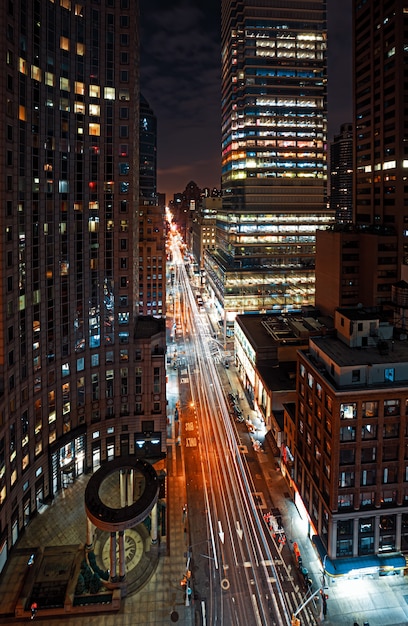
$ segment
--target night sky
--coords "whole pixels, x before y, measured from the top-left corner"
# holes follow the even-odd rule
[[[141,90],[158,119],[158,191],[165,194],[168,202],[174,193],[181,192],[192,179],[200,187],[220,187],[220,164],[221,142],[220,119],[220,0],[140,0],[141,28]],[[351,86],[351,26],[352,0],[327,0],[328,12],[328,83],[329,141],[338,131],[342,122],[352,122]]]

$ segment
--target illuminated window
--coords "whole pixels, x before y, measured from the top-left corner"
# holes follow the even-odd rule
[[[28,453],[24,455],[22,459],[22,470],[24,471],[29,465],[29,455]]]
[[[81,102],[75,101],[74,106],[74,111],[75,113],[84,115],[86,110],[85,104]]]
[[[354,419],[356,416],[356,403],[342,403],[340,406],[340,415],[341,419]]]
[[[64,50],[69,51],[70,47],[70,43],[68,38],[63,36],[60,36],[60,48]]]
[[[118,320],[119,324],[128,324],[129,320],[129,312],[125,312],[123,313],[119,313],[118,316]]]
[[[60,77],[60,89],[66,91],[70,91],[70,81],[68,78]]]
[[[85,95],[85,86],[83,82],[81,82],[75,81],[75,94],[81,95]]]
[[[395,378],[395,368],[385,368],[384,373],[384,378],[385,382],[394,382]]]
[[[119,100],[123,101],[127,101],[130,100],[130,93],[128,89],[120,89],[119,94]]]
[[[89,232],[98,232],[99,230],[99,217],[92,217],[91,219],[90,217],[88,224],[88,228]]]
[[[89,107],[89,114],[92,116],[99,116],[100,114],[100,106],[96,104],[90,104]]]
[[[115,98],[115,88],[111,87],[105,87],[104,90],[104,99],[109,100],[114,100]]]
[[[69,376],[70,372],[70,368],[69,363],[63,363],[61,367],[62,377]]]
[[[100,87],[97,85],[89,85],[89,96],[99,98],[100,96]]]
[[[90,123],[89,126],[89,135],[92,136],[100,136],[100,124],[96,123]]]
[[[24,121],[26,121],[26,109],[23,105],[19,105],[19,120]]]
[[[41,82],[42,78],[41,69],[35,66],[31,66],[31,78],[38,81],[39,82]]]
[[[49,72],[45,72],[45,84],[48,86],[54,86],[55,84],[55,78],[53,73]]]
[[[24,74],[27,75],[28,73],[27,64],[26,60],[25,60],[20,57],[19,60],[19,71]]]
[[[85,45],[82,43],[78,43],[77,41],[76,46],[76,54],[79,56],[84,56],[85,54]]]
[[[69,112],[70,110],[70,103],[68,98],[65,98],[61,97],[60,99],[60,103],[59,107],[60,111],[64,111]],[[64,130],[66,130],[65,128]]]

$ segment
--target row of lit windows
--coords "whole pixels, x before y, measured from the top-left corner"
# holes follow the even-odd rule
[[[280,51],[276,51],[270,47],[264,48],[265,47],[259,48],[257,45],[256,56],[259,57],[280,58],[289,59],[313,59],[322,60],[324,57],[324,52],[318,50],[308,51],[303,50],[293,51],[288,50]]]
[[[62,408],[62,414],[64,418],[71,412],[70,382],[64,382],[61,387],[63,403]],[[51,424],[56,421],[56,391],[51,389],[48,393],[48,423]],[[121,367],[119,371],[120,385],[120,395],[128,395],[130,391],[129,386],[129,371],[128,367]],[[114,381],[115,372],[112,368],[105,371],[105,394],[107,398],[113,397]],[[42,401],[39,399],[34,402],[35,418],[35,435],[42,431]],[[77,406],[83,406],[85,403],[85,378],[82,376],[77,379],[76,389],[77,397]],[[92,399],[95,401],[100,399],[99,390],[99,372],[91,373]],[[135,371],[133,391],[137,394],[142,394],[142,367],[136,367]],[[153,393],[160,393],[160,372],[159,368],[154,368]],[[128,350],[121,350],[120,358],[124,362],[128,362]],[[27,432],[23,430],[22,447],[28,443]],[[41,390],[41,382],[35,386],[35,391]],[[93,360],[92,365],[99,365],[99,359]],[[11,454],[15,452],[15,446],[12,442],[11,447]],[[50,382],[52,372],[47,375]],[[113,352],[112,354],[111,362],[113,362]],[[84,368],[78,367],[78,371]],[[11,437],[11,441],[14,441],[14,437]],[[106,361],[108,364],[108,356]],[[10,461],[15,457],[13,456]]]
[[[326,166],[325,161],[321,160],[311,161],[303,161],[299,159],[295,161],[291,160],[279,161],[271,161],[264,159],[253,159],[253,158],[242,160],[237,160],[241,157],[237,155],[230,155],[229,159],[224,161],[223,171],[234,170],[240,170],[264,168],[291,168],[289,169],[306,168],[312,169],[319,168],[325,168]],[[285,158],[284,153],[280,157]],[[319,155],[316,155],[318,160]]]
[[[277,225],[257,223],[255,224],[229,224],[229,232],[236,232],[242,234],[252,234],[250,233],[262,234],[279,233],[283,236],[291,234],[291,235],[296,234],[315,233],[316,229],[316,225],[310,224],[298,224],[294,225],[288,224]]]
[[[322,171],[321,173],[317,172],[300,172],[291,170],[289,171],[283,171],[268,170],[263,173],[256,173],[256,178],[299,178],[308,179],[317,178],[322,180],[326,178],[325,174]],[[244,179],[251,176],[251,174],[245,170],[233,171],[224,174],[227,180],[234,180],[236,181]]]
[[[59,76],[59,89],[62,91],[70,92],[73,84],[73,91],[76,95],[85,96],[87,91],[89,97],[107,100],[115,100],[117,96],[120,101],[126,101],[130,100],[130,93],[128,88],[103,87],[93,84],[86,84],[80,81],[72,81],[68,78]],[[44,82],[45,86],[56,87],[57,78],[53,73],[47,72],[43,72],[40,68],[33,65],[29,68],[27,62],[23,59],[19,58],[19,72],[25,75],[30,74],[30,77],[38,82]],[[120,76],[122,82],[128,82],[130,73],[126,70],[122,70]],[[81,103],[77,103],[78,110],[75,112],[82,113],[81,107]],[[94,115],[97,113],[91,113]]]
[[[271,109],[259,110],[255,110],[248,108],[231,114],[231,123],[233,128],[241,128],[247,126],[263,126],[267,122],[272,126],[283,126],[304,127],[323,128],[325,120],[324,116],[316,116],[314,111],[310,110],[306,111],[300,108],[295,108],[279,109],[275,110]],[[309,121],[304,118],[311,118]]]
[[[256,40],[255,44],[257,48],[270,48],[275,47],[279,50],[303,50],[314,51],[322,47],[321,45],[317,45],[317,47],[315,43],[307,43],[303,41],[301,42],[294,39],[279,40],[262,38]]]
[[[265,25],[265,30],[258,30],[245,29],[245,36],[258,39],[259,40],[270,38],[272,33],[273,38],[279,41],[279,40],[287,42],[290,41],[302,41],[323,42],[325,41],[325,37],[323,33],[300,32],[298,33],[288,32],[284,32],[281,30],[275,30],[272,23],[269,27]],[[232,30],[231,35],[233,37],[237,37],[238,35],[237,31]],[[282,29],[281,23],[275,28]]]
[[[286,231],[298,232],[299,227],[289,225],[299,225],[302,232],[307,232],[308,226],[312,232],[313,224],[320,225],[325,223],[332,218],[330,214],[323,215],[287,214],[279,212],[273,214],[263,213],[256,214],[244,213],[237,215],[234,212],[226,214],[221,213],[217,216],[217,220],[224,221],[240,225],[246,223],[261,225],[264,224],[271,230],[270,224],[278,224],[280,233],[283,229]]]
[[[291,106],[302,107],[317,108],[322,102],[321,98],[292,97],[285,98],[281,97],[264,96],[262,97],[256,97],[256,105],[261,107],[270,106],[287,107]]]
[[[296,124],[288,130],[284,131],[282,130],[278,131],[274,128],[276,127],[265,129],[257,127],[257,128],[251,131],[249,135],[242,131],[236,131],[232,133],[228,140],[237,141],[239,145],[251,145],[246,142],[255,142],[257,137],[285,137],[291,140],[296,140],[296,138],[304,138],[313,142],[314,145],[322,146],[319,142],[323,141],[323,134],[320,132],[316,132],[312,134],[309,132],[305,132],[297,129]],[[224,148],[227,142],[224,139]],[[242,142],[238,141],[242,139]]]

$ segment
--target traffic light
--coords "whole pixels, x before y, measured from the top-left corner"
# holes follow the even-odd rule
[[[301,623],[299,619],[293,615],[292,614],[291,622],[291,626],[300,626]]]

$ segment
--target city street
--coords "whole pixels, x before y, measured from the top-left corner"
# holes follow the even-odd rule
[[[226,371],[217,343],[214,348],[214,332],[206,312],[197,307],[182,260],[174,251],[173,256],[175,279],[173,294],[175,304],[174,337],[176,344],[172,354],[182,355],[184,365],[179,365],[180,396],[179,429],[184,450],[189,514],[187,520],[190,535],[192,562],[197,570],[192,572],[196,593],[201,599],[205,598],[207,618],[211,624],[289,624],[292,615],[304,602],[308,589],[298,577],[288,547],[286,558],[283,554],[283,547],[268,529],[263,516],[274,504],[266,501],[257,485],[259,472],[256,457],[261,454],[259,441],[248,417],[245,424],[238,424],[231,418],[225,390],[221,378]],[[303,611],[303,624],[316,624],[316,607],[311,602]],[[179,327],[182,331],[181,337],[176,331]]]

